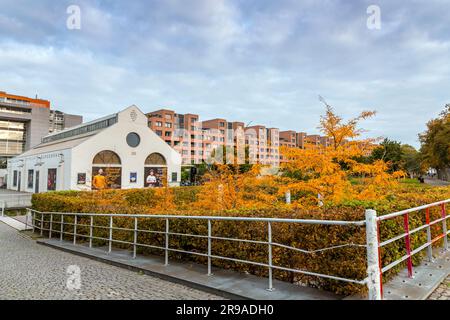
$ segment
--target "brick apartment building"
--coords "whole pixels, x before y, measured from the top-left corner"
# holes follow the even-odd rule
[[[278,161],[279,131],[276,127],[267,129],[263,126],[254,126],[246,128],[244,123],[238,121],[230,122],[225,119],[219,118],[202,121],[199,120],[199,115],[193,114],[179,114],[172,110],[164,109],[160,109],[147,114],[150,128],[165,141],[182,155],[183,164],[198,164],[210,160],[210,157],[219,157],[219,154],[223,155],[227,162],[235,161],[230,155],[239,157],[240,159],[245,160],[245,147],[248,146],[249,154],[249,160],[253,163],[272,164],[276,165]]]
[[[198,114],[179,114],[172,110],[166,109],[160,109],[147,114],[149,127],[158,135],[182,155],[184,165],[201,163],[210,161],[213,155],[220,159],[219,152],[229,164],[233,161],[228,155],[238,156],[241,161],[245,160],[246,148],[248,152],[248,160],[252,163],[257,163],[277,166],[281,158],[279,151],[280,146],[303,148],[307,145],[320,145],[329,146],[333,142],[330,138],[317,135],[309,135],[305,132],[297,132],[293,130],[281,131],[277,128],[268,128],[263,125],[256,125],[245,127],[245,123],[237,121],[230,122],[222,118],[218,118],[201,121]],[[224,149],[226,155],[221,154]]]

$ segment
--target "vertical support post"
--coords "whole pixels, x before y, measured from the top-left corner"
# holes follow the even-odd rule
[[[169,219],[166,219],[166,223],[165,238],[165,266],[169,265],[168,264],[169,244]]]
[[[411,242],[409,230],[409,214],[406,214],[402,217],[404,217],[404,227],[406,235],[405,240],[405,246],[408,258],[407,259],[408,278],[413,278],[413,269],[411,253]]]
[[[1,201],[1,214],[2,212],[1,216],[4,217],[5,205],[5,201]]]
[[[442,203],[441,206],[441,212],[443,220],[442,222],[442,226],[444,238],[443,237],[444,241],[443,243],[445,252],[446,251],[448,251],[447,227],[446,210],[445,203]]]
[[[286,204],[291,204],[291,193],[289,189],[285,194],[285,200]]]
[[[25,226],[25,230],[29,229],[28,228],[28,220],[30,212],[30,210],[28,207],[26,210]]]
[[[60,233],[60,239],[61,243],[63,241],[64,225],[64,216],[65,215],[61,214],[61,218]]]
[[[91,216],[90,219],[90,224],[89,239],[89,248],[92,248],[92,244],[93,238],[92,240],[93,234],[93,218],[95,217]]]
[[[430,209],[428,208],[426,208],[426,215],[427,233],[427,241],[428,245],[427,250],[427,257],[429,262],[433,262],[432,247],[432,239],[430,221]]]
[[[41,213],[40,226],[40,235],[43,236],[43,231],[44,219],[45,221],[44,216],[44,215],[45,214]]]
[[[271,222],[268,222],[268,254],[269,274],[269,288],[266,290],[270,291],[273,291],[273,286],[272,271],[272,229]]]
[[[34,212],[33,210],[32,225],[33,233],[35,232],[36,216],[35,210]]]
[[[382,290],[381,275],[380,264],[379,249],[378,228],[376,211],[371,209],[367,209],[365,213],[366,223],[366,235],[367,257],[367,266],[368,280],[367,284],[369,293],[368,298],[370,300],[382,300]]]
[[[210,276],[212,275],[211,268],[211,244],[212,228],[211,221],[212,220],[208,219],[208,276]]]
[[[133,253],[133,259],[137,258],[136,257],[137,241],[138,231],[138,220],[135,216],[134,221],[134,236]]]
[[[74,226],[73,243],[75,246],[76,242],[77,228],[77,224],[78,220],[77,215],[74,215]]]
[[[53,218],[53,214],[50,215],[50,219],[49,234],[49,239],[51,239],[52,235]]]
[[[108,253],[111,253],[112,249],[112,242],[113,228],[112,230],[113,226],[113,216],[110,216],[110,220],[109,233],[109,244]]]

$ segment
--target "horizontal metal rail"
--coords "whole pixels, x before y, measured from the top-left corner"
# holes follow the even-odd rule
[[[75,245],[77,237],[89,240],[89,246],[92,247],[92,240],[98,240],[108,243],[108,251],[111,252],[113,243],[129,245],[133,247],[133,257],[136,257],[136,251],[140,246],[164,251],[167,266],[169,252],[189,254],[208,258],[208,275],[211,275],[211,259],[225,260],[268,268],[269,272],[269,290],[273,290],[272,277],[272,270],[280,270],[293,272],[311,276],[364,285],[368,279],[350,279],[333,275],[317,273],[299,269],[284,267],[273,263],[272,248],[278,247],[303,253],[310,254],[347,247],[366,247],[366,244],[355,244],[351,243],[332,246],[327,248],[321,248],[314,250],[305,250],[272,241],[272,223],[285,223],[346,226],[364,226],[366,221],[346,221],[324,220],[291,219],[244,217],[204,216],[162,215],[134,214],[109,214],[44,212],[28,209],[33,217],[33,229],[38,229],[42,234],[44,230],[49,233],[49,237],[53,234],[59,234],[61,242],[65,235],[72,237]],[[212,221],[230,221],[261,222],[267,224],[269,234],[267,240],[243,239],[213,235]],[[241,259],[213,254],[211,241],[226,241],[239,242],[267,246],[269,255],[267,262],[261,262]],[[176,232],[170,230],[170,221],[180,219],[202,220],[208,222],[208,235]],[[169,247],[169,237],[189,237],[206,240],[208,244],[207,252],[190,251]],[[156,219],[165,222],[165,230],[147,230],[138,228],[139,222],[148,219]],[[150,233],[165,236],[160,239],[160,245],[138,242],[139,233]],[[134,234],[134,241],[125,241],[114,238],[114,231],[128,232]],[[134,220],[134,228],[114,226],[113,220],[120,217],[130,219],[130,226]],[[103,229],[105,237],[94,236],[92,229]],[[94,225],[94,218],[102,218],[104,225]],[[83,234],[79,228],[83,228],[90,234]],[[84,218],[90,218],[87,224]],[[73,217],[69,222],[67,217]],[[56,216],[61,217],[55,221]],[[45,219],[46,215],[51,219]],[[67,231],[67,227],[73,230]]]
[[[43,212],[30,209],[30,211],[48,215],[52,214],[70,216],[83,216],[106,217],[118,217],[141,218],[177,219],[184,219],[207,220],[218,220],[241,221],[266,222],[298,223],[305,224],[332,225],[337,225],[348,226],[346,225],[365,226],[365,220],[357,221],[324,220],[304,219],[263,218],[247,217],[214,216],[196,216],[174,215],[127,214],[119,214],[77,213],[55,212]]]
[[[410,213],[418,211],[429,208],[448,203],[450,203],[450,199],[446,199],[446,200],[439,201],[434,203],[424,205],[417,207],[412,208],[384,215],[378,217],[377,220],[380,221],[391,219],[400,216]]]

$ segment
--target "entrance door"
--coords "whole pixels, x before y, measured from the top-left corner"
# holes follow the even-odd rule
[[[40,171],[36,171],[35,189],[35,193],[39,193],[39,185]]]
[[[18,174],[18,191],[21,191],[21,171],[19,171]]]

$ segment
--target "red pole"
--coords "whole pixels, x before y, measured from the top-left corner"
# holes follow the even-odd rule
[[[405,214],[404,217],[404,227],[406,235],[405,240],[406,251],[408,256],[407,262],[408,272],[408,277],[411,278],[413,277],[413,268],[411,254],[411,243],[409,231],[409,214]]]

